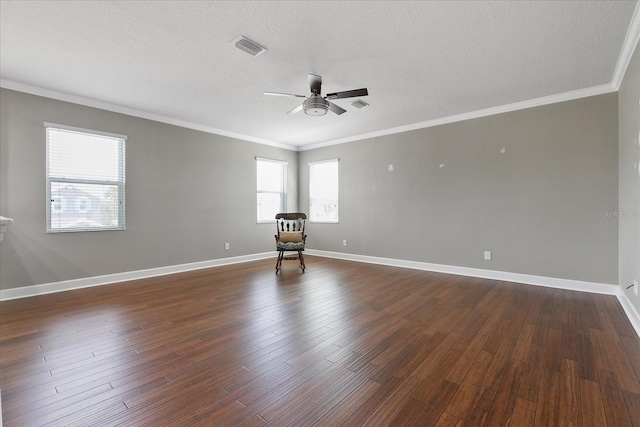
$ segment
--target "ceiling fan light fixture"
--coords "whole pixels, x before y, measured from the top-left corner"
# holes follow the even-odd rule
[[[320,96],[316,94],[312,94],[310,97],[303,102],[303,107],[305,114],[313,116],[319,116],[326,115],[329,109],[329,103],[324,99]]]
[[[332,93],[322,97],[321,93],[322,77],[315,74],[308,74],[311,95],[307,97],[303,95],[277,92],[264,92],[264,95],[302,98],[306,98],[304,102],[286,113],[288,114],[296,114],[304,109],[306,115],[315,116],[321,116],[326,115],[329,110],[336,115],[341,115],[348,111],[329,100],[335,99],[352,98],[362,96],[368,96],[368,91],[366,88]],[[369,105],[363,101],[358,100],[356,106],[359,108]]]

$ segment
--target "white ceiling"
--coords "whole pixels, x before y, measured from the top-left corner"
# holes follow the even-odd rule
[[[366,2],[362,1],[309,2],[239,1],[0,1],[0,74],[3,87],[60,98],[231,136],[297,149],[307,148],[435,124],[502,109],[511,104],[523,106],[615,90],[638,38],[637,1]],[[367,87],[370,95],[362,99],[371,105],[357,110],[346,100],[334,101],[348,113],[318,117],[285,114],[300,103],[301,99],[263,96],[264,90],[308,95],[307,72],[323,75],[323,93]],[[235,48],[233,41],[243,34],[269,49],[255,58]]]

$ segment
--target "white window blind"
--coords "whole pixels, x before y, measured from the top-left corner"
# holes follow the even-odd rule
[[[309,163],[309,192],[310,200],[309,213],[310,211],[309,219],[313,222],[320,222],[337,223],[339,218],[339,198],[338,194],[339,184],[339,176],[338,159]]]
[[[125,144],[126,136],[105,133],[45,123],[46,130],[47,220],[47,232],[89,231],[125,229]]]
[[[286,200],[286,169],[287,163],[281,161],[258,158],[256,158],[257,172],[257,223],[270,222],[274,222],[276,213],[285,212]]]

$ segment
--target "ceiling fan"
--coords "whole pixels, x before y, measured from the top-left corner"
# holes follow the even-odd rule
[[[294,114],[304,110],[306,115],[320,116],[325,115],[329,109],[334,113],[339,115],[345,113],[346,110],[328,100],[348,98],[354,97],[367,96],[368,92],[366,88],[339,92],[327,94],[322,98],[321,93],[322,77],[314,74],[308,74],[309,83],[311,92],[310,96],[273,92],[264,92],[265,95],[306,98],[302,104],[289,111],[288,114]]]

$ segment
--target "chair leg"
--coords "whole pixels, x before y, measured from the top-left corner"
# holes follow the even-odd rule
[[[298,251],[300,264],[301,267],[303,272],[304,272],[306,267],[305,265],[304,258],[302,252],[303,251]]]
[[[283,251],[279,251],[276,265],[276,273],[277,273],[281,266],[284,252]]]

